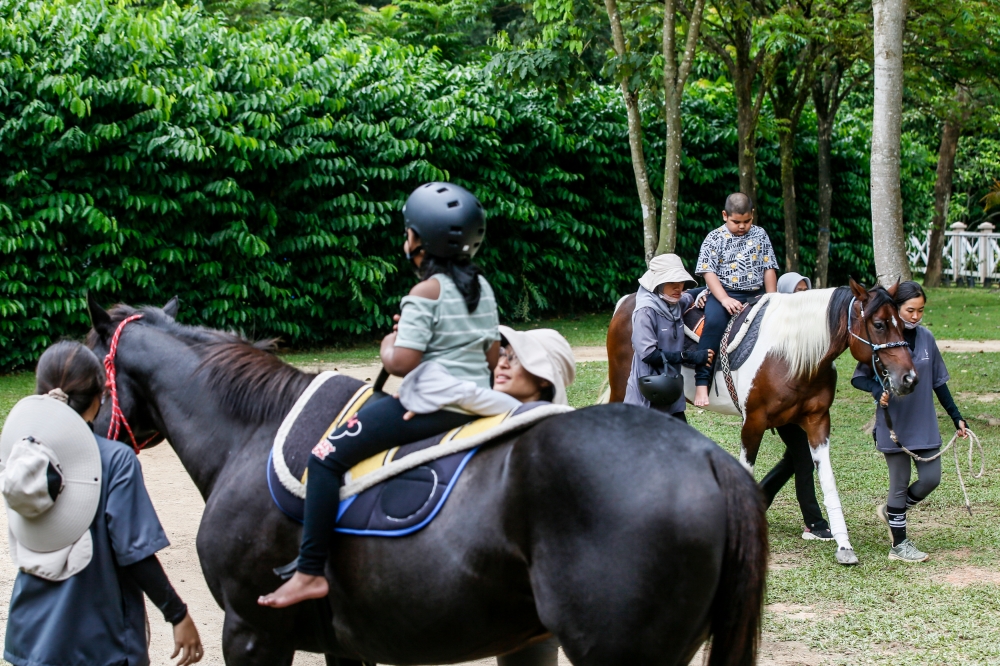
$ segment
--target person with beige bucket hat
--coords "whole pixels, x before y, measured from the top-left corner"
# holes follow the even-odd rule
[[[507,326],[500,325],[499,329],[501,337],[500,359],[494,369],[494,390],[507,394],[521,402],[545,401],[564,405],[568,404],[566,389],[576,379],[575,359],[570,345],[562,335],[553,329],[537,329],[526,331],[517,331]]]
[[[712,363],[711,351],[684,352],[684,325],[682,315],[694,300],[694,295],[684,289],[697,283],[685,269],[680,257],[674,254],[663,254],[652,259],[645,274],[640,279],[632,319],[632,344],[634,353],[624,403],[656,409],[686,421],[681,364],[703,365]]]
[[[96,666],[149,665],[144,591],[174,626],[175,657],[180,656],[178,666],[196,663],[204,654],[197,628],[154,554],[169,544],[143,484],[141,468],[130,446],[96,437],[89,426],[101,408],[104,385],[102,365],[92,351],[77,342],[61,342],[48,349],[39,360],[36,377],[38,394],[22,399],[11,411],[0,433],[0,490],[6,503],[11,557],[19,570],[13,587],[6,629],[4,659],[16,666],[63,666],[69,664]]]

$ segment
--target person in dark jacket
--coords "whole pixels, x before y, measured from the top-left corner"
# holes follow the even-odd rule
[[[169,544],[144,486],[141,468],[132,447],[94,435],[89,426],[102,405],[105,372],[93,351],[76,342],[64,341],[49,348],[39,360],[36,375],[37,395],[23,399],[13,408],[0,435],[0,454],[5,464],[0,484],[7,506],[12,554],[18,567],[6,625],[4,659],[16,666],[65,666],[71,664],[94,666],[149,665],[144,592],[174,627],[174,657],[180,656],[178,666],[200,662],[203,650],[198,631],[186,607],[173,588],[155,554]]]
[[[776,429],[786,446],[783,457],[760,483],[768,508],[779,490],[794,476],[796,496],[805,525],[802,535],[802,539],[829,541],[833,540],[833,535],[816,499],[814,477],[815,467],[812,458],[811,449],[805,432],[798,424],[787,424]],[[797,293],[812,288],[810,279],[794,272],[782,274],[777,282],[778,293]]]
[[[685,335],[682,313],[694,300],[695,295],[684,291],[685,287],[696,285],[695,281],[684,268],[680,258],[673,253],[656,256],[650,263],[647,272],[640,278],[632,320],[632,344],[634,352],[624,403],[647,407],[652,405],[640,392],[638,382],[641,377],[666,373],[680,374],[682,362],[697,365],[711,363],[712,351],[683,352]],[[684,412],[686,403],[683,394],[673,404],[653,407],[686,422]]]
[[[967,425],[953,399],[947,384],[950,377],[933,335],[928,329],[920,325],[926,303],[926,295],[918,282],[906,281],[898,286],[895,298],[904,326],[904,337],[910,350],[919,381],[911,394],[903,396],[891,395],[879,380],[870,364],[858,364],[852,380],[854,388],[871,393],[876,403],[876,419],[873,434],[877,450],[884,455],[889,474],[889,489],[886,503],[877,507],[877,516],[887,525],[891,543],[888,559],[908,562],[920,562],[928,560],[930,555],[919,550],[906,535],[907,511],[921,502],[939,485],[941,476],[940,452],[942,440],[933,401],[935,396],[950,417],[960,438],[967,437]],[[917,482],[910,484],[912,458],[900,448],[901,444],[925,460],[913,460],[918,476]],[[889,428],[890,421],[899,444],[893,441]]]

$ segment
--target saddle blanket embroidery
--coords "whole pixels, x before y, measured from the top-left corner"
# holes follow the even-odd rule
[[[463,470],[482,444],[530,425],[553,414],[569,411],[568,407],[546,403],[528,403],[508,413],[479,419],[443,434],[388,450],[359,463],[345,475],[335,530],[347,534],[390,537],[407,535],[422,529],[439,513]],[[275,505],[291,519],[301,522],[304,514],[308,459],[317,442],[325,441],[325,435],[352,418],[373,395],[372,386],[363,386],[351,395],[333,422],[319,426],[330,414],[329,404],[344,404],[342,375],[324,373],[315,379],[286,417],[275,438],[267,468],[268,487]]]

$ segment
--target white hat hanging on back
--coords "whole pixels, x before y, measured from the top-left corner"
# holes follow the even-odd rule
[[[553,385],[554,391],[553,404],[568,404],[566,389],[575,379],[575,359],[568,341],[559,333],[552,329],[536,329],[528,331],[516,331],[509,327],[501,325],[498,331],[511,347],[525,370],[535,376],[548,381]]]
[[[7,506],[11,556],[22,571],[50,580],[64,580],[86,567],[93,555],[89,528],[94,518],[100,500],[101,480],[101,464],[99,448],[93,434],[81,416],[68,405],[53,397],[36,395],[22,399],[11,411],[0,435],[0,488]]]

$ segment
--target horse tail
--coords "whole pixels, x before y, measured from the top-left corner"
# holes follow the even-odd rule
[[[720,448],[711,453],[710,462],[718,484],[725,498],[727,510],[726,536],[719,582],[711,608],[710,629],[712,640],[708,666],[750,666],[755,665],[760,637],[768,556],[768,541],[765,511],[759,488],[747,471]]]

